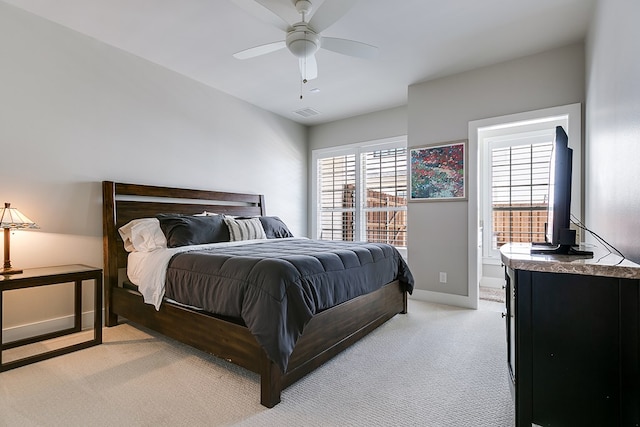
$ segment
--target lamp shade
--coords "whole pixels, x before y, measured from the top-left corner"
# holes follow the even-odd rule
[[[22,270],[13,268],[11,265],[10,256],[10,233],[12,229],[28,229],[39,228],[36,224],[18,210],[10,207],[10,203],[5,203],[4,208],[0,209],[0,228],[4,229],[4,265],[2,269],[0,269],[0,275],[10,275],[22,273]]]
[[[0,228],[7,229],[34,229],[39,228],[35,223],[17,209],[10,207],[10,203],[5,203],[5,207],[0,209]]]

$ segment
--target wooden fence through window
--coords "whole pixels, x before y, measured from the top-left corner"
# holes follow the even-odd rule
[[[519,204],[503,205],[497,204],[493,206],[493,244],[494,248],[499,248],[503,245],[510,242],[543,242],[545,239],[545,225],[547,221],[547,205],[541,205]]]
[[[406,210],[398,211],[393,210],[381,211],[366,211],[366,240],[370,242],[385,243],[400,247],[406,247],[407,243],[406,239],[407,229],[407,214]],[[406,206],[407,201],[406,197],[395,196],[382,192],[371,190],[367,190],[367,199],[365,205],[366,208],[385,208]],[[350,241],[354,241],[354,229],[355,225],[353,212],[343,212],[343,240]],[[355,185],[348,184],[343,187],[343,207],[353,207],[355,204]]]

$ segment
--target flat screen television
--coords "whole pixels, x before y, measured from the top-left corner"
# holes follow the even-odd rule
[[[548,211],[545,237],[546,241],[543,245],[535,244],[531,246],[531,253],[582,255],[593,255],[592,252],[576,250],[576,231],[570,228],[571,204],[571,187],[573,152],[568,146],[568,137],[562,126],[557,126],[555,137],[553,142],[550,162],[549,183]]]

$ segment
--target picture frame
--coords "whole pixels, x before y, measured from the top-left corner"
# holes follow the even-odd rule
[[[456,201],[467,200],[466,187],[466,150],[467,140],[460,140],[412,148],[408,152],[409,159],[410,177],[409,201]]]

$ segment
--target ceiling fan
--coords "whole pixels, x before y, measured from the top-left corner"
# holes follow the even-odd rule
[[[240,59],[246,59],[270,53],[287,47],[290,52],[299,59],[300,72],[303,82],[317,78],[317,65],[315,54],[320,48],[351,56],[369,59],[376,57],[379,48],[367,44],[351,40],[321,36],[320,33],[341,18],[358,0],[325,0],[311,16],[313,6],[310,0],[233,0],[236,4],[263,20],[286,32],[286,36],[283,40],[254,47],[235,53],[234,57]],[[293,14],[289,3],[290,1],[301,18],[298,22],[289,23]]]

